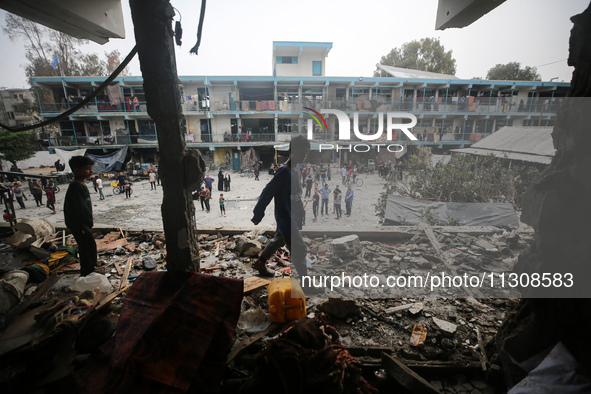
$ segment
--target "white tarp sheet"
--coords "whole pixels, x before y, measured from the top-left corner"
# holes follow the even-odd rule
[[[442,222],[446,222],[450,218],[457,220],[460,226],[508,226],[519,227],[519,221],[516,213],[511,203],[461,203],[421,201],[415,200],[409,197],[390,195],[388,197],[384,219],[386,224],[395,225],[399,225],[405,223],[412,225],[418,224],[421,220],[422,213],[430,207],[433,214],[437,214]]]
[[[70,158],[74,156],[84,156],[87,150],[86,148],[74,150],[65,150],[57,148],[56,147],[55,151],[62,164],[64,164],[66,167],[64,171],[71,173],[72,171],[68,163],[69,163]]]

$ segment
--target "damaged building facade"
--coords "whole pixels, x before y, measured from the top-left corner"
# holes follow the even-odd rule
[[[326,60],[333,43],[327,42],[291,42],[275,41],[273,45],[272,76],[179,76],[179,83],[182,95],[183,125],[188,149],[200,149],[208,163],[226,163],[231,169],[240,170],[240,153],[254,146],[266,166],[274,160],[274,145],[286,142],[299,133],[306,133],[313,124],[314,139],[321,142],[335,142],[338,138],[338,121],[335,115],[324,114],[328,128],[311,121],[311,110],[340,110],[353,119],[357,113],[359,131],[364,134],[375,134],[379,129],[382,113],[395,112],[412,113],[418,120],[411,132],[419,138],[414,144],[433,146],[444,150],[467,147],[505,126],[554,126],[557,111],[567,93],[569,83],[532,81],[497,81],[460,79],[455,76],[378,65],[384,77],[331,77],[325,75]],[[99,154],[113,152],[128,144],[136,162],[152,163],[158,160],[156,123],[148,116],[142,76],[117,77],[113,84],[83,108],[58,123],[59,127],[47,129],[45,138],[50,151],[58,147],[64,149],[86,148]],[[103,77],[36,77],[33,82],[38,93],[42,117],[49,119],[76,105],[103,83]],[[393,142],[404,143],[407,138],[401,130],[394,130]]]

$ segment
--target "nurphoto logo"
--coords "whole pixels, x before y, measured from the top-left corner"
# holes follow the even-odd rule
[[[393,141],[392,134],[394,130],[399,129],[411,140],[415,141],[418,139],[408,130],[417,124],[417,118],[412,113],[396,112],[377,112],[378,124],[378,130],[373,134],[364,134],[359,131],[359,113],[354,111],[353,118],[353,132],[358,139],[365,141],[375,141],[382,137],[384,130],[384,116],[386,119],[386,140]],[[328,126],[326,121],[322,114],[332,114],[336,116],[339,123],[339,140],[351,140],[351,122],[349,116],[343,111],[332,109],[321,109],[320,112],[308,107],[303,107],[307,112],[316,122],[320,126],[321,130],[324,129],[328,132]],[[308,119],[307,136],[309,140],[313,139],[313,126],[312,119]],[[410,123],[397,123],[396,120],[411,119]]]

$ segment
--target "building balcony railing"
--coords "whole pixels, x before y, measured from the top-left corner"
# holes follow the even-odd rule
[[[540,98],[524,100],[496,97],[473,97],[425,98],[419,97],[414,100],[399,101],[358,99],[328,101],[324,100],[303,100],[299,102],[282,100],[242,101],[227,102],[221,101],[207,101],[205,107],[203,101],[182,103],[182,108],[185,114],[196,113],[219,112],[301,112],[308,108],[320,111],[322,109],[335,109],[347,112],[359,112],[364,113],[397,111],[395,112],[430,113],[484,113],[489,114],[518,113],[555,114],[562,104],[563,98]],[[84,114],[115,113],[125,114],[146,112],[146,103],[141,101],[137,107],[132,103],[125,103],[118,105],[112,105],[108,102],[94,101],[89,103],[77,112]],[[41,113],[58,113],[63,112],[77,105],[76,103],[41,103]]]
[[[77,111],[77,113],[89,114],[94,113],[123,113],[146,112],[146,102],[139,102],[137,107],[132,103],[125,103],[117,105],[112,105],[108,102],[100,101],[91,101]],[[67,103],[41,103],[41,113],[60,113],[75,107],[79,104],[71,101]]]
[[[157,141],[154,135],[113,135],[104,136],[56,136],[48,138],[49,146],[97,146],[137,144],[142,145],[156,145]],[[260,142],[269,142],[288,143],[294,136],[299,135],[307,136],[307,133],[292,132],[288,133],[255,133],[250,134],[230,135],[225,136],[205,134],[201,135],[201,140],[187,141],[191,143],[229,143],[244,144]],[[473,132],[455,133],[421,132],[414,130],[417,140],[411,144],[428,145],[444,145],[472,144],[491,134],[490,132]],[[314,142],[339,144],[341,146],[358,143],[371,144],[378,144],[406,143],[411,141],[402,131],[393,132],[393,140],[386,140],[384,135],[377,140],[365,141],[359,141],[355,138],[350,141],[337,141],[338,137],[329,133],[314,133],[313,138]]]

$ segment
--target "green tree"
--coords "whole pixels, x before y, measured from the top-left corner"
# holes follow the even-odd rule
[[[16,166],[16,162],[28,159],[34,156],[35,152],[34,146],[31,141],[32,135],[28,132],[19,132],[15,133],[3,130],[0,133],[0,153],[4,154],[4,159],[10,162]]]
[[[453,160],[446,164],[431,165],[431,148],[421,147],[408,160],[406,184],[401,184],[395,176],[387,178],[384,186],[384,190],[374,207],[378,216],[383,218],[387,201],[387,196],[394,193],[422,200],[450,202],[508,202],[520,209],[525,192],[539,175],[539,170],[529,166],[513,165],[510,169],[498,158],[491,155],[482,157],[466,155],[454,156]],[[424,214],[427,219],[429,214]]]
[[[446,74],[455,75],[456,69],[456,61],[452,56],[452,50],[446,51],[444,47],[437,38],[423,38],[418,41],[414,40],[404,44],[399,48],[394,48],[386,55],[381,58],[380,63],[384,65]],[[382,70],[378,68],[373,72],[375,77],[390,76]]]
[[[536,67],[529,67],[521,68],[520,62],[513,62],[505,64],[498,64],[488,70],[486,79],[491,80],[516,80],[537,81],[541,81],[541,76],[537,72]]]

